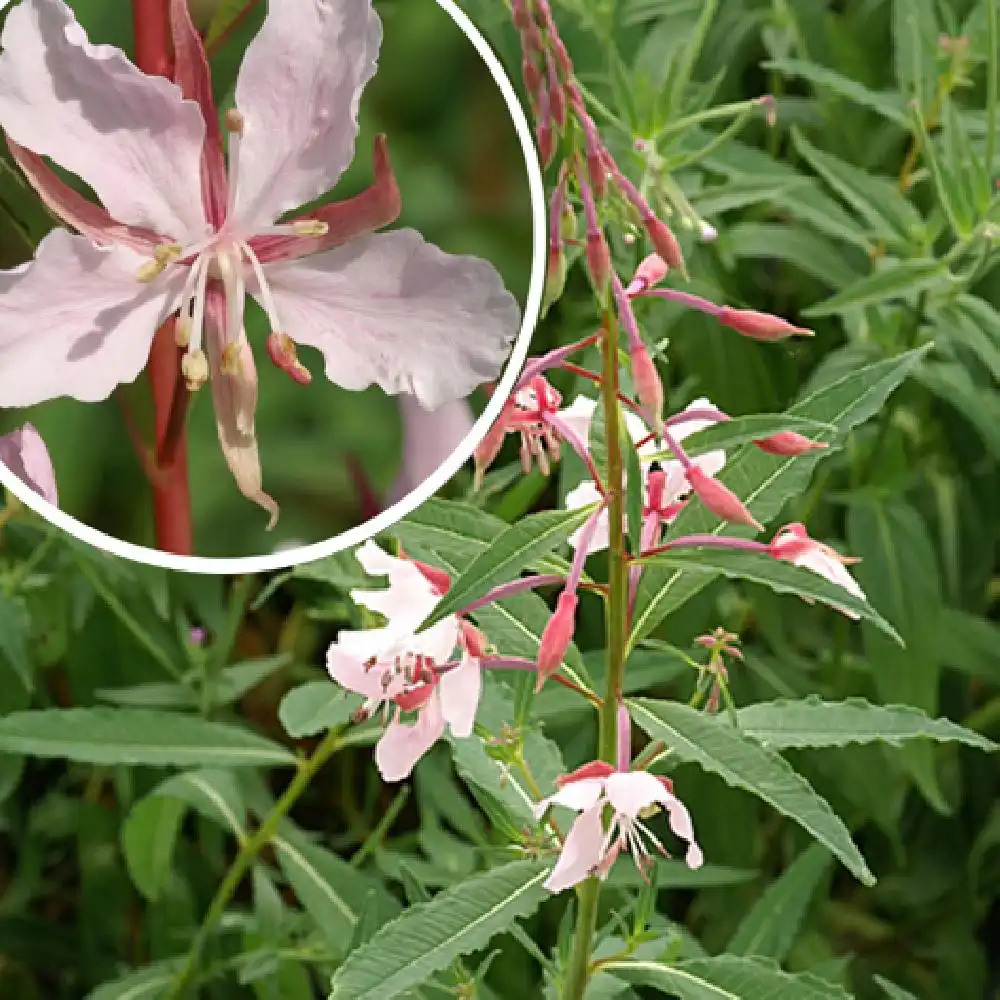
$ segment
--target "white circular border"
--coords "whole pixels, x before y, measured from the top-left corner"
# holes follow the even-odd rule
[[[43,499],[0,463],[0,482],[28,507],[79,540],[120,557],[153,566],[199,574],[234,575],[279,570],[316,560],[359,544],[390,527],[427,500],[457,473],[499,414],[524,366],[532,334],[540,313],[543,288],[546,245],[546,210],[543,180],[531,129],[503,66],[477,28],[452,0],[436,0],[473,44],[503,96],[520,141],[528,176],[533,228],[531,274],[522,325],[500,383],[474,427],[443,464],[414,491],[372,519],[333,538],[321,542],[260,556],[217,558],[176,555],[126,542],[82,523]]]

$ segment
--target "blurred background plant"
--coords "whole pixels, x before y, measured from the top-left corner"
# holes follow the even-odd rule
[[[629,682],[660,697],[687,697],[694,637],[720,625],[741,636],[745,662],[728,666],[737,705],[810,694],[913,705],[1000,738],[1000,631],[997,624],[1000,297],[995,268],[998,14],[991,0],[630,0],[620,3],[568,0],[553,7],[605,140],[659,208],[672,206],[697,294],[782,315],[816,329],[814,340],[754,346],[691,311],[636,303],[648,341],[671,340],[670,366],[661,361],[671,412],[702,394],[732,415],[776,411],[863,365],[933,343],[910,377],[782,511],[843,551],[864,553],[855,575],[908,644],[900,650],[874,631],[755,585],[718,578],[670,615],[670,633],[657,633],[631,659]],[[312,748],[312,736],[347,718],[343,701],[331,707],[322,653],[336,629],[362,622],[346,591],[364,581],[351,556],[337,556],[266,581],[222,581],[164,574],[102,560],[31,522],[12,519],[4,531],[0,709],[121,705],[90,728],[0,725],[0,996],[105,1000],[162,996],[253,814],[265,813],[286,779],[275,743]],[[912,739],[901,749],[872,745],[790,752],[789,758],[846,820],[880,882],[865,890],[759,801],[687,766],[677,769],[709,865],[694,874],[672,861],[658,866],[656,893],[615,872],[623,939],[636,909],[651,907],[677,954],[761,955],[812,976],[813,996],[937,1000],[992,1000],[1000,994],[1000,776],[995,755]],[[371,731],[351,730],[239,893],[203,967],[202,996],[325,997],[331,968],[400,908],[478,871],[503,837],[504,819],[477,785],[485,755],[464,757],[458,770],[442,746],[420,763],[411,786],[383,786],[370,763]],[[413,995],[509,998],[542,994],[533,965],[567,943],[571,919],[561,898],[476,957],[456,964]],[[582,474],[566,459],[556,476],[523,475],[512,448],[467,502],[466,530],[487,537],[532,511],[557,507]],[[527,753],[544,756],[555,737],[570,768],[590,754],[592,723],[548,689],[534,704],[546,727],[526,733]],[[140,765],[136,708],[255,727],[273,744],[240,746],[233,733],[142,730],[176,774]],[[582,267],[575,267],[535,340],[534,353],[593,333],[593,300]],[[515,75],[522,59],[508,11],[492,0],[470,0],[467,7]],[[597,675],[603,655],[601,623],[584,602],[575,641]],[[482,723],[502,764],[513,704],[503,697]],[[433,527],[432,505],[397,529],[408,550]],[[647,993],[598,976],[592,996],[632,1000]],[[631,273],[642,241],[614,246],[619,272]],[[706,244],[680,222],[687,211],[719,233]],[[568,400],[583,386],[562,372],[552,378]],[[751,1000],[772,996],[747,983],[727,994]],[[405,68],[383,58],[383,82]],[[192,626],[208,629],[204,646],[192,641]]]
[[[448,14],[435,4],[407,4],[386,0],[378,5],[385,31],[378,73],[365,91],[355,160],[330,198],[346,198],[370,184],[373,136],[384,132],[404,199],[398,226],[412,226],[450,253],[472,253],[492,261],[519,302],[525,303],[531,262],[532,219],[523,154],[505,103],[482,60]],[[283,513],[275,531],[266,533],[267,517],[239,495],[220,453],[209,394],[196,395],[189,424],[191,489],[197,556],[258,555],[292,544],[321,541],[362,523],[369,515],[359,481],[385,498],[400,467],[401,430],[397,403],[375,388],[358,394],[341,390],[319,377],[305,390],[268,364],[258,364],[261,387],[257,424],[266,489],[278,499]],[[146,373],[132,387],[124,387],[103,404],[85,404],[66,399],[31,408],[0,411],[0,433],[32,420],[42,434],[54,459],[63,509],[84,522],[128,541],[154,546],[150,497],[124,414],[127,407],[132,425],[143,430],[151,417]],[[10,268],[29,258],[53,222],[32,191],[25,186],[5,149],[0,157],[0,268]],[[222,108],[230,106],[241,55],[263,20],[264,3],[255,3],[247,14],[239,4],[203,5],[205,22],[220,40],[213,61],[215,92]],[[134,50],[128,6],[94,0],[77,0],[70,4],[94,41]],[[261,349],[268,331],[264,314],[252,304],[247,319],[248,335]],[[321,354],[306,347],[302,359],[320,377],[323,367]],[[215,28],[207,18],[217,6]],[[478,411],[486,399],[471,400]]]

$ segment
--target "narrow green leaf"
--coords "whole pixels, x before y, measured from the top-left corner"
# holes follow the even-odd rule
[[[31,623],[23,601],[0,592],[0,653],[19,678],[27,691],[31,691],[33,687],[32,666],[28,651],[28,631]]]
[[[817,317],[831,315],[855,307],[869,306],[913,295],[925,290],[944,287],[951,278],[943,261],[928,259],[915,259],[889,263],[876,272],[862,278],[830,297],[803,310],[803,315]]]
[[[183,963],[183,959],[171,959],[129,973],[117,979],[103,984],[87,994],[85,1000],[156,1000],[165,994],[167,989],[179,971]]]
[[[829,867],[830,855],[824,846],[815,842],[799,855],[779,878],[769,886],[742,919],[726,949],[728,954],[740,956],[761,956],[781,962],[785,959],[796,937],[809,904],[821,880]]]
[[[427,628],[486,594],[494,585],[514,579],[525,567],[565,542],[593,513],[592,506],[575,510],[544,511],[527,517],[507,529],[476,557],[451,587],[421,627]]]
[[[965,366],[956,362],[935,362],[925,362],[914,375],[923,386],[957,410],[975,430],[994,458],[1000,462],[1000,397],[993,386],[981,385],[974,380]]]
[[[207,818],[241,838],[245,834],[246,818],[246,808],[238,785],[232,772],[218,769],[202,769],[189,771],[172,776],[159,784],[150,792],[150,796],[166,796],[182,802]]]
[[[645,699],[629,700],[633,719],[651,738],[663,741],[675,757],[683,761],[699,764],[702,768],[718,775],[729,785],[747,790],[799,824],[824,845],[864,884],[873,885],[875,879],[851,838],[848,830],[826,801],[776,752],[749,739],[719,717],[705,715],[683,704]]]
[[[131,810],[122,828],[122,843],[125,862],[133,882],[146,899],[153,901],[157,899],[172,873],[172,858],[181,820],[185,811],[185,804],[173,798],[153,796],[140,800]]]
[[[766,586],[778,593],[793,594],[808,600],[819,601],[842,612],[849,612],[871,622],[888,635],[902,642],[894,628],[866,602],[861,600],[842,587],[803,567],[794,566],[763,553],[704,548],[670,551],[642,560],[642,565],[662,567],[694,574],[705,573],[711,578],[721,574],[730,578],[746,580]]]
[[[879,742],[898,747],[913,739],[941,742],[957,742],[989,752],[997,750],[999,746],[986,738],[947,719],[930,717],[920,710],[908,705],[874,705],[859,697],[839,702],[824,701],[815,695],[802,700],[783,700],[753,704],[738,710],[739,725],[744,733],[774,749],[843,747],[847,745]]]
[[[328,680],[308,682],[288,691],[279,703],[278,718],[289,737],[298,738],[315,735],[347,723],[360,705],[360,699],[347,693],[340,687]]]
[[[846,253],[840,242],[835,243],[824,236],[798,225],[771,223],[741,222],[726,230],[721,240],[723,252],[727,250],[737,259],[766,260],[777,259],[820,281],[826,286],[837,289],[850,285],[860,277],[859,271],[852,265],[852,257],[867,268],[867,259],[858,253]]]
[[[720,479],[735,491],[758,519],[765,522],[779,512],[788,498],[803,491],[814,468],[821,458],[843,447],[850,429],[874,414],[889,395],[920,361],[928,348],[922,348],[854,371],[830,385],[825,386],[792,407],[789,413],[835,426],[835,430],[818,433],[813,437],[830,445],[827,450],[792,458],[779,458],[765,454],[752,446],[745,447],[728,460]],[[637,591],[629,648],[650,634],[663,618],[708,584],[710,577],[704,573],[691,575],[677,569],[649,567],[644,573]],[[742,535],[747,534],[721,522],[698,505],[689,505],[671,526],[670,537],[702,532]]]
[[[771,963],[757,959],[723,955],[711,958],[689,960],[672,965],[643,961],[617,961],[608,963],[602,967],[605,971],[634,985],[651,987],[677,996],[682,1000],[852,1000],[843,988],[808,973],[787,973]]]
[[[905,990],[889,980],[879,975],[874,975],[874,980],[881,988],[889,1000],[918,1000],[915,994]]]
[[[535,910],[548,893],[541,885],[549,871],[534,861],[513,861],[466,880],[439,894],[429,903],[415,905],[377,932],[371,940],[350,955],[334,976],[330,1000],[388,1000],[423,982],[434,973],[449,966],[454,960],[487,944],[492,937]]]
[[[75,708],[16,712],[0,719],[0,752],[17,753],[46,758],[65,758],[93,764],[125,764],[155,766],[276,766],[294,764],[294,757],[285,748],[243,729],[191,716],[140,709]]]

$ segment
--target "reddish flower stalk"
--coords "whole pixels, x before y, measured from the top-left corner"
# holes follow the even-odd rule
[[[485,595],[455,613],[462,615],[466,615],[492,603],[505,599],[523,591],[537,588],[543,586],[562,583],[565,577],[555,574],[541,574],[520,578],[492,589]]]
[[[187,464],[186,443],[183,415],[186,411],[187,393],[182,390],[178,348],[174,337],[174,324],[172,320],[163,325],[154,338],[148,364],[148,369],[155,412],[155,452],[166,460],[158,475],[150,479],[153,501],[156,543],[160,550],[188,556],[193,550],[193,538]],[[132,4],[137,66],[145,72],[172,78],[173,66],[168,0],[132,0]],[[183,407],[180,413],[174,413],[177,406]]]

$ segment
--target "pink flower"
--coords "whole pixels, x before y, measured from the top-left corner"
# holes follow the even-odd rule
[[[860,600],[867,602],[867,596],[845,567],[859,561],[856,557],[842,556],[831,547],[811,538],[804,524],[796,522],[784,526],[776,533],[769,547],[772,556],[798,566],[806,568],[845,589]],[[859,617],[856,613],[844,610],[844,614],[854,619]]]
[[[388,576],[388,589],[351,591],[351,599],[386,618],[385,626],[361,631],[342,630],[327,652],[327,668],[333,679],[346,688],[365,696],[364,712],[371,715],[384,705],[391,719],[376,748],[376,763],[384,781],[404,780],[418,761],[448,728],[459,738],[470,736],[483,684],[477,649],[464,648],[458,661],[450,660],[457,647],[467,645],[462,624],[454,614],[418,634],[416,630],[440,599],[441,591],[415,563],[389,555],[369,540],[355,554],[367,574]],[[415,724],[409,725],[400,720],[403,712],[417,712]]]
[[[558,780],[559,791],[535,805],[535,815],[539,818],[553,805],[564,806],[580,813],[569,831],[558,860],[544,885],[552,892],[559,892],[593,876],[605,879],[622,849],[629,851],[644,878],[652,862],[651,846],[664,856],[668,852],[644,821],[651,811],[661,806],[666,810],[671,830],[688,844],[685,859],[687,866],[695,870],[703,864],[703,854],[695,839],[691,818],[685,806],[674,794],[670,780],[643,771],[617,770],[609,764],[597,760]],[[603,817],[607,806],[612,812],[606,830]]]
[[[692,492],[681,463],[674,459],[657,463],[655,490],[650,491],[650,475],[655,455],[663,450],[663,445],[655,440],[647,425],[635,413],[625,410],[623,416],[629,436],[637,446],[644,483],[645,504],[647,508],[654,503],[662,521],[668,524],[679,511],[681,502]],[[562,421],[571,427],[583,441],[587,441],[597,404],[594,400],[581,396],[560,413]],[[567,494],[565,502],[568,509],[577,509],[599,502],[603,499],[595,483],[588,478]],[[724,467],[726,458],[724,450],[714,450],[698,455],[691,461],[707,475],[713,476]],[[603,520],[594,532],[589,547],[589,553],[601,551],[609,545],[608,515],[605,510],[600,516]],[[711,420],[691,419],[676,424],[671,430],[678,441],[713,424]],[[680,413],[714,408],[713,404],[704,397],[693,402]],[[581,538],[582,527],[569,538],[570,545],[576,547]]]
[[[247,292],[265,309],[271,329],[267,354],[299,383],[310,376],[295,354],[294,342],[322,352],[328,379],[352,391],[376,383],[388,393],[410,392],[429,410],[462,396],[499,373],[517,326],[518,307],[491,265],[472,257],[450,257],[408,229],[377,235],[372,232],[396,220],[401,201],[382,139],[375,145],[375,185],[356,197],[277,224],[285,214],[329,191],[353,158],[361,92],[375,71],[382,27],[368,0],[283,0],[271,3],[263,27],[247,49],[235,89],[235,109],[227,114],[228,166],[204,48],[190,21],[185,0],[171,0],[177,84],[141,72],[113,46],[93,46],[64,0],[25,0],[9,13],[0,43],[0,121],[16,159],[46,205],[81,235],[57,228],[42,241],[34,261],[0,275],[0,406],[26,406],[64,395],[91,402],[106,398],[118,384],[132,382],[144,368],[156,328],[175,313],[182,371],[191,390],[210,380],[222,449],[242,492],[274,513],[277,505],[262,490],[254,423],[258,379],[242,322]],[[48,157],[87,182],[102,204],[92,204],[59,179],[42,157]]]
[[[0,437],[0,461],[15,475],[33,490],[54,506],[58,506],[58,497],[54,471],[51,460],[43,439],[31,423],[27,423],[20,429]]]
[[[402,466],[387,497],[388,504],[393,504],[416,489],[439,468],[472,430],[474,419],[469,403],[463,399],[450,401],[435,411],[426,411],[412,395],[400,394],[398,400],[403,432],[402,453]]]

